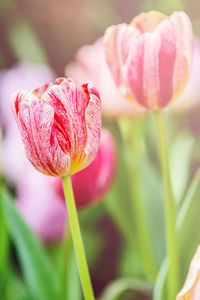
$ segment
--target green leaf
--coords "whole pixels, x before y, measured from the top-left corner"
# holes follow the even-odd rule
[[[76,300],[80,300],[82,299],[82,295],[80,282],[79,275],[74,251],[72,251],[71,254],[68,266],[67,275],[67,283],[66,296],[65,300],[76,299]]]
[[[182,264],[181,275],[182,282],[185,280],[188,269],[189,264],[194,254],[195,249],[200,242],[199,229],[200,225],[199,210],[200,181],[200,171],[198,170],[189,188],[184,200],[181,208],[178,214],[176,226],[178,231],[181,259]],[[159,273],[157,280],[155,284],[154,295],[154,300],[164,299],[164,294],[166,281],[168,270],[168,265],[166,257],[161,267]],[[192,231],[192,237],[190,236]]]
[[[136,250],[136,247],[130,247],[132,245],[128,245],[129,247],[123,247],[121,255],[121,258],[118,264],[119,264],[118,269],[119,269],[119,273],[121,277],[143,278],[145,278],[146,274],[144,267],[140,259]]]
[[[170,151],[170,166],[172,182],[173,190],[174,194],[177,204],[179,204],[182,199],[183,196],[187,185],[190,173],[190,165],[192,157],[192,152],[194,148],[195,140],[190,136],[178,136],[178,137],[172,145]]]
[[[162,264],[159,271],[154,287],[153,300],[165,300],[166,298],[166,284],[167,274],[169,266],[168,260],[166,259],[165,259]]]
[[[24,299],[32,300],[32,296],[31,298],[29,294],[28,294],[25,286],[23,282],[20,277],[14,274],[10,277],[10,278],[8,283],[6,297],[7,295],[6,299],[13,300],[26,300]]]
[[[52,300],[59,299],[59,283],[58,276],[56,272],[52,266],[46,253],[44,249],[36,237],[25,223],[22,218],[19,214],[14,204],[11,199],[11,197],[7,190],[4,187],[0,192],[0,198],[2,202],[3,209],[7,225],[12,239],[16,247],[21,265],[24,278],[30,293],[31,297],[35,300]]]
[[[160,264],[163,260],[165,253],[165,237],[164,214],[164,205],[163,188],[162,179],[159,174],[157,170],[146,155],[144,157],[141,163],[143,190],[145,202],[144,200],[144,208],[145,216],[153,245],[154,250],[156,254],[157,262]]]
[[[131,290],[137,293],[139,292],[140,293],[147,296],[150,296],[152,291],[151,286],[148,285],[139,280],[129,279],[117,279],[119,280],[114,281],[110,284],[108,286],[104,291],[99,300],[116,300],[127,290]]]
[[[30,24],[25,20],[21,20],[21,22],[18,22],[10,27],[8,38],[14,52],[17,57],[20,61],[29,61],[37,63],[42,63],[46,64],[48,63],[46,54],[39,39],[38,38]]]
[[[189,265],[196,249],[200,242],[199,228],[200,228],[199,208],[200,194],[200,170],[198,170],[189,188],[179,213],[177,221],[177,228],[179,235],[179,241],[181,254],[182,268],[182,273],[181,271],[182,278],[182,282],[184,281],[188,270]]]

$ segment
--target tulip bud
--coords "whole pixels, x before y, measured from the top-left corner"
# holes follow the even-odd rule
[[[12,96],[11,101],[13,112],[19,128],[28,158],[34,167],[42,173],[52,176],[63,176],[70,175],[82,169],[90,164],[95,157],[98,150],[99,144],[101,121],[101,102],[98,92],[90,82],[86,83],[81,86],[76,85],[72,79],[58,78],[55,84],[46,85],[30,92],[22,90],[17,92]]]
[[[107,129],[103,129],[101,133],[100,146],[96,157],[92,163],[88,167],[72,176],[72,181],[76,204],[79,209],[93,204],[97,202],[104,196],[109,189],[113,181],[116,169],[116,157],[117,155],[116,150],[116,146],[113,138],[111,134]],[[55,183],[59,194],[62,196],[64,202],[64,196],[63,192],[62,183],[60,179],[56,179]]]
[[[128,98],[144,107],[154,110],[167,106],[172,99],[175,99],[183,89],[187,79],[190,67],[192,48],[192,27],[189,19],[184,12],[176,12],[169,17],[159,12],[151,11],[150,12],[141,14],[132,20],[131,25],[123,24],[109,27],[105,33],[104,44],[107,62],[117,85],[123,94]]]

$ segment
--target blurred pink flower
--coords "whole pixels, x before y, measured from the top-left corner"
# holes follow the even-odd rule
[[[94,159],[98,150],[99,145],[101,122],[101,103],[99,95],[93,84],[89,82],[85,83],[81,86],[76,85],[72,79],[58,78],[54,84],[46,84],[32,91],[21,90],[13,94],[11,98],[11,103],[14,115],[20,131],[28,159],[37,170],[44,174],[52,176],[63,176],[70,175],[88,166]]]
[[[177,296],[176,300],[199,300],[200,298],[200,247],[199,245],[194,256],[191,262],[188,274],[185,282],[183,287]]]
[[[12,113],[10,106],[10,97],[13,92],[22,88],[27,89],[33,89],[41,85],[45,82],[48,83],[53,81],[56,77],[55,73],[47,66],[28,62],[26,63],[20,63],[15,65],[11,68],[6,70],[2,70],[0,73],[0,123],[4,130],[13,125],[17,127],[14,121]]]
[[[76,204],[78,208],[83,208],[93,204],[97,202],[103,198],[108,191],[113,181],[116,172],[117,156],[117,152],[115,142],[113,137],[109,131],[104,128],[101,132],[100,146],[96,157],[92,163],[88,167],[72,176],[72,181],[75,198]],[[62,183],[60,179],[56,179],[55,183],[58,191],[60,195],[64,198]]]
[[[71,63],[66,66],[65,72],[66,76],[69,76],[75,79],[79,84],[84,80],[90,80],[94,83],[98,90],[100,94],[102,102],[102,107],[104,115],[110,117],[137,116],[141,116],[145,114],[146,110],[132,103],[120,94],[116,86],[106,62],[103,47],[103,40],[99,39],[92,45],[85,46],[80,48],[76,56],[75,62]]]
[[[27,223],[38,236],[46,243],[59,241],[62,237],[65,230],[65,226],[67,219],[67,215],[65,203],[60,198],[54,187],[53,178],[45,176],[32,169],[30,173],[25,174],[23,179],[18,186],[17,193],[17,197],[16,204],[21,214]]]
[[[192,66],[188,81],[183,91],[176,101],[171,103],[169,107],[170,112],[179,113],[194,109],[195,108],[200,105],[200,75],[199,77],[200,71],[200,40],[196,38],[194,41],[193,53],[192,62]]]
[[[167,106],[171,100],[177,97],[183,89],[187,79],[190,67],[192,47],[192,30],[191,23],[187,15],[183,12],[175,12],[169,17],[161,13],[155,11],[151,11],[147,13],[142,13],[133,19],[130,25],[124,24],[109,27],[106,31],[104,38],[104,45],[107,61],[115,81],[123,94],[128,98],[144,107],[154,110]]]

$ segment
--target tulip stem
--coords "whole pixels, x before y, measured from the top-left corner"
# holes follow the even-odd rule
[[[66,226],[65,232],[61,246],[61,257],[60,262],[61,274],[62,292],[62,299],[65,299],[66,297],[66,290],[67,274],[67,270],[69,262],[71,251],[72,246],[71,235],[69,231],[68,223]],[[67,223],[69,222],[65,222]]]
[[[177,292],[179,288],[179,261],[178,240],[177,233],[175,223],[176,225],[176,208],[173,193],[170,173],[169,164],[169,160],[168,145],[166,125],[164,115],[162,110],[154,112],[154,114],[158,135],[159,144],[160,152],[160,158],[161,162],[163,179],[164,183],[165,203],[166,240],[167,244],[167,252],[169,259],[170,264],[169,267],[168,287],[169,299],[175,299]]]
[[[131,195],[131,205],[133,213],[133,218],[136,238],[136,242],[138,245],[139,254],[145,268],[145,270],[150,280],[152,281],[156,278],[157,270],[157,266],[155,256],[152,247],[149,233],[144,215],[143,201],[143,197],[141,184],[139,162],[141,156],[140,149],[140,145],[141,141],[139,139],[137,124],[132,125],[132,124],[125,122],[120,122],[119,125],[122,137],[124,141],[128,146],[127,151],[128,158],[127,163],[127,169],[129,176],[128,176]]]
[[[95,300],[91,282],[88,266],[84,249],[81,233],[80,228],[77,211],[74,198],[73,190],[70,177],[71,176],[67,176],[62,178],[63,186],[65,197],[66,204],[68,211],[70,226],[72,238],[76,256],[78,268],[84,296],[85,300]]]
[[[140,176],[138,166],[136,161],[132,166],[129,171],[130,185],[131,193],[132,197],[131,198],[132,202],[133,214],[135,224],[136,236],[136,241],[137,241],[140,254],[142,260],[147,274],[152,281],[154,281],[156,277],[157,271],[157,267],[155,257],[153,251],[147,226],[144,215],[143,200],[140,183]]]

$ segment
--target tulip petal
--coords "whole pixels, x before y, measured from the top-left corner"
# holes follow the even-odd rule
[[[61,148],[65,153],[70,155],[72,161],[78,163],[82,161],[84,157],[84,150],[86,145],[87,137],[86,127],[85,120],[85,110],[88,104],[88,100],[84,92],[80,87],[75,84],[73,80],[63,80],[59,81],[59,84],[51,86],[42,96],[42,101],[53,107],[55,113],[54,117],[55,123],[55,129],[58,141]]]
[[[14,115],[16,122],[18,119],[18,114],[22,103],[27,99],[26,95],[28,94],[29,95],[31,100],[37,100],[37,97],[31,93],[30,93],[25,90],[20,90],[16,92],[14,92],[11,96],[11,105],[12,111]]]
[[[146,33],[137,38],[130,49],[129,56],[126,62],[125,70],[126,80],[133,98],[143,106],[153,109],[158,109],[159,107],[163,107],[172,99],[173,93],[173,76],[176,54],[176,43],[172,34],[170,39],[166,35],[155,32],[153,33]],[[164,23],[168,21],[163,21],[162,24],[165,29]]]
[[[29,159],[35,168],[39,171],[45,174],[53,176],[63,176],[67,174],[70,166],[70,159],[61,149],[58,143],[55,132],[54,123],[54,112],[53,108],[46,104],[41,101],[36,100],[30,101],[30,92],[26,96],[28,100],[23,102],[18,113],[18,124],[21,134],[23,142],[25,146],[26,153]]]
[[[163,20],[167,19],[167,16],[164,14],[157,11],[150,11],[146,13],[142,13],[137,16],[132,20],[131,25],[135,26],[141,33],[149,32],[153,32],[156,28]]]
[[[87,82],[82,85],[83,90],[84,89],[85,93],[88,97],[88,105],[85,111],[86,126],[87,132],[87,144],[85,150],[85,158],[83,162],[83,166],[81,167],[85,167],[89,165],[94,159],[97,153],[99,146],[100,137],[101,119],[101,102],[100,97],[96,89],[91,82]]]
[[[122,69],[123,65],[126,60],[131,43],[132,39],[139,35],[139,31],[135,28],[126,24],[119,24],[121,25],[113,26],[109,27],[106,31],[104,38],[104,46],[106,57],[107,62],[109,66],[114,79],[117,86],[123,85],[124,80],[123,77],[123,73]]]
[[[159,52],[159,71],[158,75],[159,81],[159,91],[158,108],[166,106],[174,97],[174,80],[177,56],[178,55],[177,50],[177,37],[174,31],[174,27],[169,18],[160,24],[155,31],[155,33],[159,34],[161,41]]]
[[[190,68],[190,64],[192,56],[193,35],[192,30],[192,26],[190,20],[187,15],[183,12],[176,12],[168,19],[172,22],[173,26],[173,31],[175,32],[176,36],[176,44],[177,48],[176,63],[174,75],[174,88],[175,98],[182,92],[189,74]]]
[[[177,296],[176,300],[195,300],[200,299],[200,293],[198,293],[198,299],[197,296],[197,292],[199,292],[200,274],[200,247],[199,245],[190,265],[189,272],[184,285],[182,289]]]

